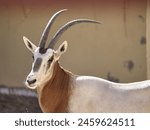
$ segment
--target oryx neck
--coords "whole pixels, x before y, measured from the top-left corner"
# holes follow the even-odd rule
[[[40,96],[39,100],[40,104],[41,107],[44,112],[68,112],[68,107],[69,97],[71,89],[70,85],[71,79],[71,74],[60,67],[59,63],[57,61],[54,65],[53,74],[49,81],[44,85],[42,89],[39,96]]]

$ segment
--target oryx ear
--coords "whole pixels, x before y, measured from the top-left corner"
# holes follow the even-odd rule
[[[34,53],[37,47],[37,46],[34,45],[29,39],[24,36],[23,35],[23,39],[26,46],[32,53]]]
[[[67,41],[64,41],[59,47],[56,52],[57,52],[58,57],[59,56],[65,52],[66,52],[68,45]]]

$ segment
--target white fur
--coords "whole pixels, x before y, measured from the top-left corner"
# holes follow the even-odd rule
[[[74,84],[71,97],[70,99],[69,110],[71,112],[150,112],[150,80],[139,82],[126,84],[114,83],[100,78],[87,76],[79,76],[74,80]]]
[[[114,83],[100,78],[87,76],[74,76],[71,83],[73,83],[69,86],[71,87],[71,94],[69,98],[69,107],[68,105],[69,112],[150,112],[150,80],[139,82],[126,84]],[[54,64],[67,49],[67,43],[66,41],[62,43],[56,51],[49,49],[48,48],[45,54],[40,54],[39,51],[39,47],[37,47],[31,42],[26,38],[24,37],[24,41],[27,48],[34,54],[34,58],[36,59],[38,58],[42,58],[42,63],[40,68],[37,72],[33,72],[34,60],[31,71],[27,77],[27,81],[28,80],[36,79],[37,81],[34,83],[29,85],[26,80],[26,84],[29,88],[34,89],[38,87],[43,87],[46,82],[50,79],[53,73],[53,66]],[[50,69],[46,70],[47,61],[53,54],[54,58],[54,59],[51,64]]]
[[[54,61],[55,63],[58,59],[59,61],[60,56],[66,51],[68,46],[67,41],[64,41],[59,47],[56,51],[52,49],[51,48],[47,49],[46,53],[43,54],[39,53],[39,49],[41,48],[35,46],[29,39],[24,36],[23,39],[26,46],[33,54],[34,58],[34,60],[32,64],[32,68],[29,74],[26,79],[25,83],[27,87],[31,89],[35,89],[39,86],[43,86],[44,84],[45,83],[50,79],[53,73],[53,69]],[[42,63],[40,69],[36,72],[33,71],[33,69],[35,62],[37,58],[41,58],[42,59]],[[54,54],[54,59],[51,64],[50,68],[47,71],[47,62]],[[32,84],[29,85],[27,81],[28,80],[34,80],[32,79],[36,79],[36,82]],[[61,50],[62,46],[64,48],[62,52]],[[30,43],[30,45],[29,47],[29,44],[27,43]],[[31,46],[33,47],[30,48],[30,47]]]
[[[23,39],[26,46],[33,54],[37,48],[38,47],[34,45],[29,39],[24,36],[23,35]],[[28,43],[30,43],[32,47],[32,49],[30,48]]]
[[[26,81],[28,80],[27,79],[31,79],[30,78],[32,79],[30,80],[35,79],[38,81],[35,83],[30,85],[26,82],[25,81],[25,83],[29,88],[34,89],[35,89],[42,84],[47,81],[48,78],[46,77],[51,77],[52,73],[53,72],[48,72],[52,70],[49,70],[47,73],[46,69],[47,61],[53,54],[53,50],[52,49],[48,49],[46,53],[44,54],[40,54],[39,51],[39,47],[37,47],[37,48],[34,52],[34,58],[35,60],[33,62],[31,71],[27,77],[27,78]],[[36,72],[33,71],[33,67],[35,62],[37,58],[41,58],[42,59],[42,63],[40,69]],[[52,62],[51,66],[53,64]]]

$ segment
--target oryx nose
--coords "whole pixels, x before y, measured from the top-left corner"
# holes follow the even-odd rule
[[[35,83],[36,81],[36,79],[32,79],[31,81],[30,79],[28,80],[27,81],[29,85]]]

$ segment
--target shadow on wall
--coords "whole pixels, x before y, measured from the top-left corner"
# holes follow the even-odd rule
[[[40,113],[41,111],[40,107],[39,106],[37,96],[35,92],[31,90],[29,90],[25,88],[20,88],[16,87],[18,88],[12,87],[11,88],[4,86],[0,86],[0,113]]]

